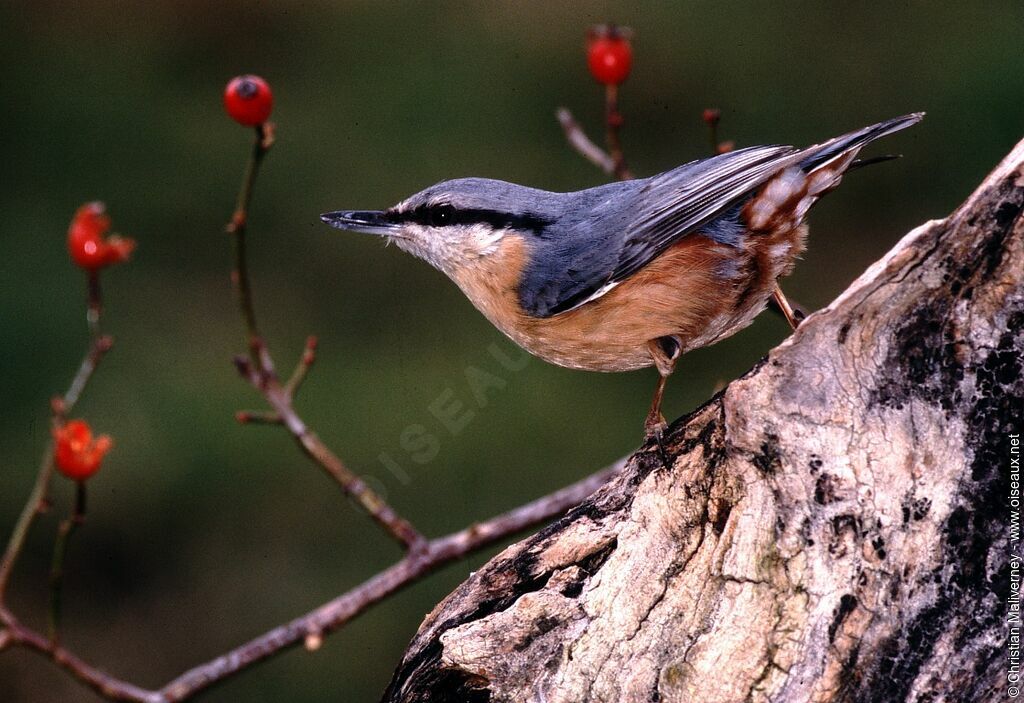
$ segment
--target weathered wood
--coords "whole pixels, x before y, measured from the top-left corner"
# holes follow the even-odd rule
[[[649,445],[633,456],[624,472],[556,524],[500,553],[433,610],[410,645],[383,700],[390,701],[698,701],[702,703],[828,701],[1004,701],[1006,662],[1005,611],[1010,578],[1006,531],[1011,433],[1021,431],[1024,403],[1021,363],[1024,341],[1024,141],[954,214],[915,229],[826,309],[813,315],[758,366],[667,432],[670,468]]]

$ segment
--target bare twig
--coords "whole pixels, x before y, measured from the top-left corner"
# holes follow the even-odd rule
[[[86,481],[78,481],[76,487],[76,496],[72,514],[59,524],[52,561],[50,575],[51,599],[50,603],[48,636],[55,645],[59,640],[59,631],[61,611],[61,598],[65,561],[70,539],[75,530],[84,522],[86,509]]]
[[[90,332],[94,339],[98,338],[101,334],[99,326],[100,318],[102,311],[102,293],[99,276],[99,272],[96,268],[88,271],[87,278],[87,321]]]
[[[66,649],[51,642],[48,638],[23,624],[6,609],[0,608],[0,621],[6,629],[7,637],[11,646],[20,646],[45,656],[74,677],[107,699],[115,701],[133,701],[143,703],[163,703],[164,700],[158,693],[141,688],[112,676],[86,662]]]
[[[227,233],[233,236],[234,246],[234,261],[235,267],[231,275],[232,281],[236,289],[241,310],[251,342],[260,337],[254,310],[252,295],[248,272],[246,250],[246,232],[249,206],[253,195],[255,182],[263,159],[274,141],[274,131],[271,122],[256,126],[253,149],[248,160],[232,217],[225,229]],[[254,344],[250,343],[250,349],[254,349]],[[255,357],[253,362],[259,362]]]
[[[618,85],[614,83],[608,83],[605,87],[605,105],[606,139],[609,154],[612,160],[614,175],[620,180],[628,180],[634,178],[626,164],[619,133],[624,121],[622,114],[618,111]]]
[[[624,462],[619,462],[574,484],[486,521],[428,542],[420,553],[408,555],[390,568],[376,575],[359,586],[303,616],[271,630],[249,642],[209,662],[192,669],[168,684],[160,692],[166,701],[179,701],[283,649],[303,643],[309,635],[322,636],[336,630],[376,603],[444,565],[463,557],[474,551],[562,513],[579,503],[602,485],[623,466]]]
[[[564,132],[569,145],[585,158],[608,175],[615,175],[615,163],[612,157],[590,139],[568,109],[563,107],[556,110],[556,116]]]
[[[50,637],[45,636],[20,622],[3,603],[3,591],[32,521],[44,509],[53,468],[53,441],[48,445],[33,492],[14,531],[0,568],[0,650],[16,644],[43,655],[107,699],[145,703],[169,703],[183,700],[287,648],[303,642],[310,651],[318,648],[324,636],[338,629],[375,604],[444,565],[567,511],[601,486],[625,464],[625,459],[565,488],[483,522],[429,541],[398,515],[341,461],[305,424],[292,407],[293,399],[315,359],[316,338],[310,337],[294,372],[283,385],[274,371],[273,361],[259,332],[248,275],[245,245],[248,207],[259,166],[273,139],[269,124],[257,129],[256,140],[235,210],[227,229],[235,238],[235,264],[232,276],[249,337],[249,355],[234,358],[239,372],[266,400],[272,411],[242,411],[237,416],[240,422],[267,422],[284,425],[311,459],[321,466],[393,536],[406,546],[405,556],[393,566],[303,616],[275,628],[236,649],[188,671],[158,690],[147,690],[106,673],[60,646],[58,639],[60,580],[68,539],[84,514],[84,489],[81,483],[74,514],[61,525],[53,559]],[[90,278],[89,321],[94,340],[67,394],[52,402],[55,427],[70,412],[112,340],[99,334],[100,301],[98,279]]]
[[[242,424],[268,424],[279,425],[283,424],[282,419],[275,413],[264,411],[252,411],[242,410],[235,413],[236,421]]]
[[[3,605],[7,585],[30,528],[35,519],[47,509],[50,483],[53,471],[54,443],[51,437],[40,461],[36,481],[13,529],[0,564],[0,609]],[[103,357],[112,348],[113,338],[99,333],[99,314],[101,310],[98,285],[94,286],[90,283],[90,291],[87,318],[93,336],[84,358],[67,391],[63,396],[55,398],[51,404],[53,419],[52,426],[56,427],[72,411]]]
[[[288,384],[282,385],[276,373],[272,357],[259,331],[249,278],[245,241],[248,218],[248,210],[260,164],[273,142],[273,127],[268,123],[256,128],[253,150],[249,159],[233,215],[225,229],[235,240],[232,280],[237,291],[249,338],[249,358],[235,357],[234,362],[240,373],[264,398],[272,410],[271,416],[286,427],[307,456],[320,466],[391,536],[410,551],[421,550],[427,541],[409,522],[402,518],[311,431],[293,408],[293,392],[300,385],[315,357],[315,338],[309,338],[298,366]]]
[[[13,529],[0,565],[0,609],[3,605],[6,589],[15,564],[21,552],[32,524],[38,515],[45,511],[48,501],[49,486],[53,470],[54,447],[51,440],[44,452],[37,475],[36,481]]]
[[[302,420],[292,406],[292,400],[286,389],[274,378],[263,378],[263,387],[255,386],[263,394],[264,398],[307,456],[322,468],[389,534],[412,553],[423,549],[427,541],[410,523],[400,516],[337,456]]]
[[[290,397],[294,398],[306,377],[310,368],[315,361],[318,341],[316,336],[310,335],[307,339],[303,352],[291,376],[284,386]]]
[[[567,141],[573,149],[608,175],[613,176],[620,180],[628,180],[634,177],[632,173],[626,166],[618,131],[624,121],[617,105],[617,85],[607,85],[605,109],[606,117],[606,138],[608,145],[607,152],[589,138],[579,123],[567,108],[561,107],[556,112],[556,117],[563,130]]]
[[[624,155],[618,135],[618,131],[623,119],[617,108],[617,87],[609,84],[606,90],[606,137],[609,149],[605,151],[589,138],[579,123],[567,108],[561,107],[556,112],[556,117],[563,130],[568,144],[582,156],[607,174],[621,180],[628,180],[635,177],[625,165]]]
[[[624,466],[625,460],[621,461],[569,486],[488,520],[425,543],[424,549],[408,554],[393,566],[307,614],[275,628],[227,653],[187,671],[156,691],[143,689],[108,674],[84,661],[21,623],[8,611],[0,608],[0,619],[12,643],[20,645],[47,656],[72,675],[110,700],[146,703],[172,703],[184,700],[288,648],[320,638],[338,629],[380,601],[445,565],[530,527],[559,515],[576,505],[600,487]]]
[[[113,347],[113,338],[106,335],[98,334],[93,340],[67,392],[59,399],[55,414],[60,418],[65,418],[72,410],[77,403],[81,395],[103,357]]]

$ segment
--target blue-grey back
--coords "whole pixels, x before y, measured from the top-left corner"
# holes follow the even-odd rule
[[[521,306],[532,316],[546,317],[569,310],[631,275],[677,240],[700,229],[707,236],[732,246],[739,245],[743,230],[738,221],[736,204],[793,158],[794,148],[773,146],[745,149],[686,164],[650,178],[608,184],[568,195],[566,211],[555,223],[531,240],[531,258],[520,285],[519,293]]]
[[[689,163],[650,178],[606,185],[567,195],[562,216],[531,241],[532,257],[520,283],[519,296],[522,307],[531,315],[544,318],[569,310],[598,296],[635,273],[679,239],[697,233],[728,246],[739,246],[748,234],[739,217],[741,207],[770,177],[791,166],[809,172],[858,149],[878,138],[920,122],[924,113],[914,113],[868,126],[802,150],[789,146],[763,146],[747,148]]]

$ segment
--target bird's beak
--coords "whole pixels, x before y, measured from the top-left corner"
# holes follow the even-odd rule
[[[386,236],[396,236],[400,227],[386,218],[385,211],[336,211],[321,215],[321,220],[333,227],[344,230]]]

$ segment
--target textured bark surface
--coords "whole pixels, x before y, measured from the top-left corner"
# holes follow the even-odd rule
[[[649,445],[633,456],[624,472],[553,526],[507,549],[473,575],[430,613],[410,645],[384,698],[388,701],[698,701],[702,703],[826,701],[1003,701],[1005,606],[1010,581],[1005,529],[1011,432],[1019,432],[1024,409],[1021,361],[1024,344],[1024,141],[954,214],[915,229],[826,309],[812,316],[762,363],[694,413],[674,423],[667,436],[671,467]]]

